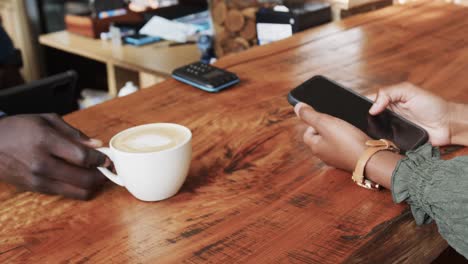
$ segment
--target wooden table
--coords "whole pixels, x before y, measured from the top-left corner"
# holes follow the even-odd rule
[[[354,15],[363,13],[379,9],[385,7],[391,6],[394,2],[398,2],[391,0],[325,0],[330,3],[332,8],[332,14],[333,20],[338,20],[346,18]]]
[[[187,181],[175,197],[161,202],[147,203],[136,200],[125,189],[109,183],[94,200],[84,202],[31,193],[22,193],[7,185],[0,185],[0,262],[49,263],[347,263],[430,262],[448,246],[437,232],[435,225],[417,227],[406,205],[394,205],[389,191],[372,192],[358,187],[350,180],[350,174],[326,166],[311,154],[301,141],[304,125],[299,122],[286,100],[287,91],[316,74],[323,74],[365,94],[385,85],[408,80],[450,99],[468,102],[468,9],[447,4],[422,2],[404,6],[394,6],[298,34],[289,39],[222,59],[218,65],[238,73],[243,82],[239,86],[218,94],[209,94],[172,80],[167,81],[155,87],[67,116],[67,120],[91,136],[106,140],[119,131],[132,126],[152,122],[177,122],[193,130],[193,161]],[[455,155],[468,154],[464,148]]]
[[[94,39],[81,36],[65,31],[60,31],[39,36],[39,42],[43,45],[104,63],[107,69],[108,85],[109,93],[115,96],[124,83],[130,80],[140,84],[140,86],[146,88],[148,84],[153,84],[160,79],[169,77],[174,69],[193,62],[199,60],[201,55],[195,44],[170,46],[170,42],[166,41],[138,47],[127,45],[113,45],[111,41],[103,41],[99,39]]]

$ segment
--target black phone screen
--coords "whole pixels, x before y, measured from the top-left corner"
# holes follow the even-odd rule
[[[414,124],[391,111],[387,110],[376,116],[371,116],[368,112],[373,103],[370,100],[322,76],[315,76],[291,91],[288,97],[289,102],[293,105],[299,102],[305,103],[311,106],[317,111],[328,114],[346,121],[360,129],[373,139],[387,139],[392,141],[404,152],[411,150],[427,142],[428,138],[426,131]]]

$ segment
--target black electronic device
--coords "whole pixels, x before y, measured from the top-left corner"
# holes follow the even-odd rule
[[[294,105],[300,102],[306,103],[318,111],[344,120],[358,128],[374,139],[387,139],[392,141],[400,148],[402,153],[414,149],[428,141],[428,135],[426,131],[420,127],[391,111],[387,109],[377,116],[372,116],[368,112],[373,103],[368,99],[322,76],[315,76],[291,91],[288,96],[288,100],[290,104]]]
[[[30,113],[56,113],[62,115],[67,114],[78,109],[76,97],[76,85],[78,77],[76,71],[69,71],[43,79],[34,81],[29,83],[9,88],[0,91],[0,110],[10,115]]]
[[[190,85],[208,92],[218,92],[224,89],[239,83],[239,79],[236,74],[210,65],[205,63],[200,62],[196,62],[185,66],[181,67],[173,71],[172,76],[175,79]]]
[[[258,43],[261,45],[267,44],[275,41],[289,37],[295,33],[332,21],[332,15],[330,3],[314,2],[309,3],[305,3],[293,5],[287,5],[286,10],[275,10],[275,8],[260,8],[256,15],[256,24]]]
[[[118,9],[125,8],[127,5],[124,0],[90,0],[90,5],[95,13],[97,14],[101,12]]]

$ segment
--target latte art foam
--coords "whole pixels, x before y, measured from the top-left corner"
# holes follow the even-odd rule
[[[116,149],[126,152],[138,153],[162,151],[168,149],[175,147],[183,142],[186,136],[183,132],[176,128],[172,127],[143,127],[139,129],[128,131],[114,138],[113,145]]]

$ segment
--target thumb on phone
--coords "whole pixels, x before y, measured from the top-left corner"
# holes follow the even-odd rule
[[[372,115],[376,115],[380,113],[386,109],[386,108],[390,103],[390,99],[389,97],[385,95],[382,95],[381,96],[380,91],[374,103],[370,109],[369,108],[369,113]]]

